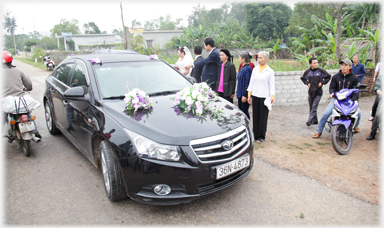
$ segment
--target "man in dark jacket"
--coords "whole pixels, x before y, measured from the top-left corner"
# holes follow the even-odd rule
[[[331,115],[334,108],[334,103],[335,97],[333,99],[334,93],[339,91],[343,89],[351,89],[355,86],[357,86],[360,82],[358,77],[352,73],[351,69],[352,67],[352,63],[348,58],[343,60],[338,63],[341,65],[341,70],[336,74],[332,77],[331,82],[329,88],[330,98],[332,98],[331,102],[329,104],[323,114],[320,120],[316,133],[312,134],[312,138],[319,138],[321,135],[327,121],[327,120]],[[355,132],[360,132],[360,129],[358,128],[361,117],[360,111],[358,108],[358,119],[356,125],[354,129]],[[358,95],[352,99],[358,99]]]
[[[214,42],[212,38],[206,38],[204,41],[204,46],[205,50],[209,53],[208,57],[203,60],[198,62],[194,64],[188,65],[184,69],[188,70],[193,67],[193,68],[201,66],[203,66],[202,77],[202,82],[206,82],[211,88],[213,90],[215,89],[216,85],[217,74],[219,65],[221,61],[220,59],[220,55],[218,51],[215,47],[215,46]]]
[[[192,69],[191,73],[191,77],[194,77],[197,81],[199,84],[202,80],[201,79],[202,74],[203,66],[199,66]],[[202,47],[198,46],[195,46],[194,49],[195,59],[194,64],[195,64],[200,61],[204,59],[201,55],[202,53]]]
[[[315,58],[310,58],[309,62],[310,68],[306,70],[301,78],[302,82],[309,87],[308,93],[309,113],[309,117],[306,123],[308,127],[312,124],[318,124],[317,112],[317,108],[322,96],[323,92],[322,86],[328,83],[331,78],[331,75],[321,68],[318,68],[318,60]]]

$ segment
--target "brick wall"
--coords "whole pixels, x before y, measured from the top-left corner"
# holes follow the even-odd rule
[[[366,93],[361,93],[361,96],[366,96],[375,95],[375,91],[374,93],[373,88],[375,83],[373,81],[375,70],[375,68],[366,68],[366,76],[364,76],[363,80],[363,84],[364,84],[368,85],[367,90],[368,88],[368,92]]]

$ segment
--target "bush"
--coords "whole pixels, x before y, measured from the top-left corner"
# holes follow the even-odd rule
[[[45,51],[41,48],[36,48],[34,51],[33,55],[29,58],[33,61],[35,60],[35,57],[38,61],[42,61],[42,57],[45,55]]]

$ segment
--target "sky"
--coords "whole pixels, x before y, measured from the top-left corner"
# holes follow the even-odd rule
[[[44,36],[50,35],[50,30],[64,18],[68,20],[75,19],[79,21],[78,25],[83,34],[83,24],[94,21],[101,31],[106,31],[111,34],[114,29],[122,29],[122,24],[120,3],[122,1],[124,22],[125,26],[131,27],[132,20],[137,19],[144,27],[145,21],[159,18],[160,16],[164,17],[170,13],[172,22],[177,18],[182,18],[182,24],[187,27],[188,21],[188,17],[192,12],[193,8],[199,4],[209,10],[213,8],[218,8],[226,2],[241,1],[239,0],[207,0],[203,1],[199,0],[156,0],[129,0],[121,1],[111,0],[107,1],[93,0],[86,0],[76,1],[72,0],[60,1],[47,1],[39,0],[35,1],[17,0],[10,0],[7,2],[2,1],[1,6],[1,10],[4,16],[7,9],[12,12],[10,15],[15,17],[18,26],[16,30],[16,34],[27,34],[36,30]],[[240,0],[244,2],[253,0]],[[0,18],[3,22],[4,17]],[[292,5],[292,2],[286,1]]]

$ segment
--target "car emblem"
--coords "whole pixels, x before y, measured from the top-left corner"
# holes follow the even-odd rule
[[[234,145],[232,140],[227,140],[222,143],[222,148],[227,151],[232,149]]]

